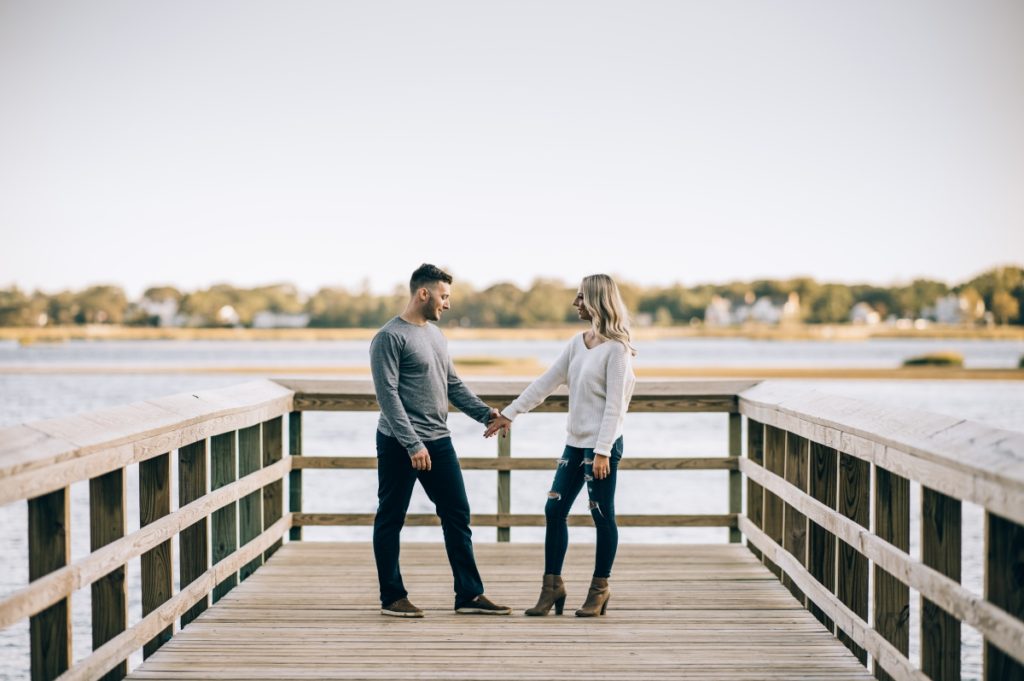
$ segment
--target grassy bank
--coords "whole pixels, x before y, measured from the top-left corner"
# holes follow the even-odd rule
[[[62,327],[0,327],[0,340],[13,340],[24,344],[78,340],[122,340],[301,341],[334,340],[369,340],[377,329],[312,329],[180,328],[127,327],[109,325],[87,325]],[[738,338],[781,341],[792,340],[865,340],[873,338],[922,338],[1000,340],[1024,340],[1024,327],[1010,326],[987,328],[954,327],[934,325],[924,329],[904,329],[842,325],[811,325],[751,326],[716,328],[692,327],[648,327],[635,329],[635,336],[639,341],[676,338]],[[445,328],[446,335],[452,339],[553,340],[567,339],[582,329],[580,324],[559,327],[524,329]]]

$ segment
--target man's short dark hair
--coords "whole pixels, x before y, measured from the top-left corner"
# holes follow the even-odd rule
[[[410,291],[413,295],[419,289],[423,287],[428,287],[437,282],[444,282],[450,284],[453,282],[452,276],[439,268],[431,264],[424,263],[418,268],[413,273],[410,280]]]

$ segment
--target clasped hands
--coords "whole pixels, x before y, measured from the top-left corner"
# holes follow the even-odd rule
[[[487,427],[484,433],[484,438],[489,438],[501,431],[502,435],[507,435],[511,426],[512,421],[505,417],[497,409],[491,409],[491,417],[488,422]]]

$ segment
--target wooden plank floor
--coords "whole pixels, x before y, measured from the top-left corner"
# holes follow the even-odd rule
[[[476,552],[489,597],[516,609],[511,617],[455,615],[452,609],[452,580],[442,544],[404,543],[401,563],[411,600],[428,613],[424,619],[409,620],[380,616],[372,548],[365,542],[290,542],[245,582],[178,634],[128,677],[134,679],[440,679],[448,680],[581,679],[592,681],[627,679],[790,679],[867,680],[872,678],[839,641],[826,631],[746,549],[738,545],[621,545],[611,584],[613,593],[606,618],[583,619],[572,615],[585,596],[593,561],[593,544],[572,545],[564,573],[569,594],[565,615],[530,619],[521,612],[534,604],[541,583],[543,548],[535,544],[476,544]]]

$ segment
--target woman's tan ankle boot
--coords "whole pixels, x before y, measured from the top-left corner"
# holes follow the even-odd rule
[[[575,614],[580,617],[592,617],[605,614],[610,596],[610,590],[607,578],[596,578],[595,576],[592,580],[585,603]]]
[[[543,587],[537,604],[532,608],[526,610],[525,614],[529,616],[542,616],[548,614],[553,604],[557,615],[561,615],[563,611],[566,594],[564,583],[560,575],[552,575],[546,574],[543,578]]]

